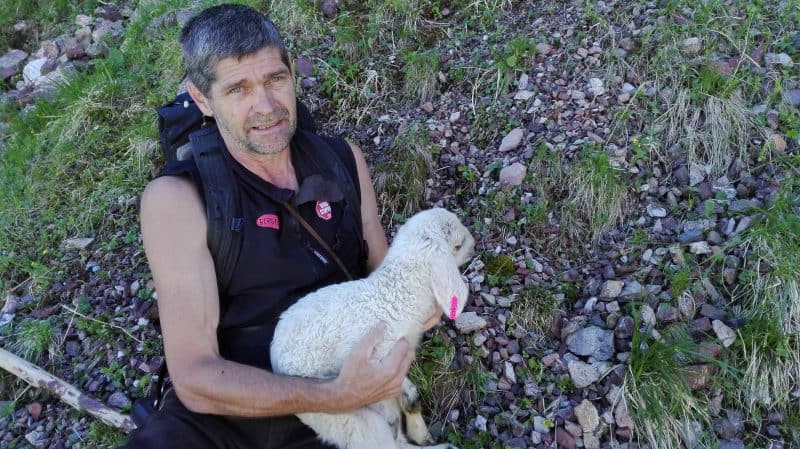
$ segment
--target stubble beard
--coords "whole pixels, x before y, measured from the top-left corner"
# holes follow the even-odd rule
[[[237,147],[249,153],[258,155],[267,156],[278,154],[289,147],[290,142],[296,130],[296,119],[292,118],[288,110],[282,109],[272,114],[266,115],[257,115],[247,120],[243,134],[240,136],[232,132],[231,124],[223,120],[220,124],[220,131],[234,142]],[[264,124],[275,124],[281,120],[286,120],[288,125],[282,132],[274,136],[272,140],[259,142],[250,138],[249,132],[252,127]]]

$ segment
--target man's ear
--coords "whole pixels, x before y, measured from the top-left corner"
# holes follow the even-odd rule
[[[213,117],[213,112],[209,105],[209,102],[207,98],[193,82],[189,81],[187,84],[187,90],[189,94],[195,103],[201,111],[205,116]]]

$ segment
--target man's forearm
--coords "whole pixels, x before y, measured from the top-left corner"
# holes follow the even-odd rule
[[[184,405],[194,412],[245,417],[261,417],[290,415],[305,412],[315,412],[338,413],[345,406],[333,380],[323,380],[277,375],[266,370],[218,358],[195,364],[188,370],[182,381],[175,380],[175,390]]]

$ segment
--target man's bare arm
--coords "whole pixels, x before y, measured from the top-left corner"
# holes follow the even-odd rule
[[[220,317],[219,301],[212,257],[207,247],[205,210],[197,191],[190,181],[175,177],[162,177],[150,182],[142,197],[141,218],[144,245],[158,293],[158,304],[166,356],[175,391],[186,407],[195,412],[251,417],[285,415],[306,412],[340,413],[398,395],[402,381],[413,358],[413,353],[404,341],[399,342],[388,356],[381,361],[371,357],[375,342],[380,340],[380,331],[372,331],[353,351],[338,378],[326,381],[276,375],[268,371],[226,360],[220,356],[216,332]]]
[[[388,242],[381,223],[378,211],[376,196],[366,161],[360,148],[352,142],[348,142],[354,155],[358,174],[361,194],[361,212],[364,238],[367,242],[369,252],[367,266],[370,271],[375,269],[384,258],[388,249]]]

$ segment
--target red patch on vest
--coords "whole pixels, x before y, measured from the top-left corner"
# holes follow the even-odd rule
[[[320,202],[319,200],[316,204],[316,212],[318,216],[322,219],[326,221],[330,220],[332,217],[332,209],[330,205],[327,201]]]
[[[274,214],[264,214],[259,217],[256,222],[257,226],[264,228],[279,229],[280,224],[279,217]]]

